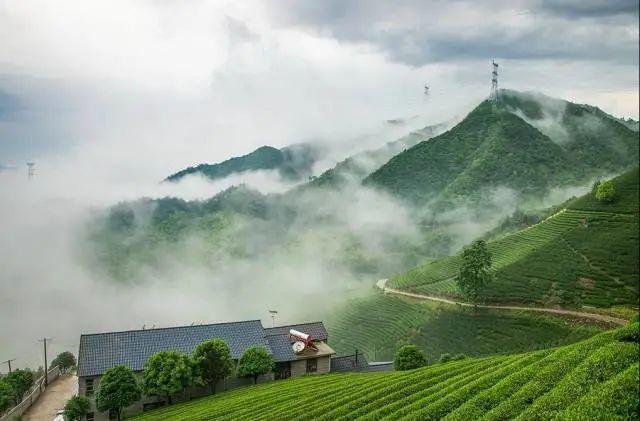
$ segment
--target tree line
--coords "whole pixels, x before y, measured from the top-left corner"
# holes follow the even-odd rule
[[[182,352],[174,350],[161,351],[150,356],[144,365],[140,381],[132,369],[120,364],[105,371],[100,380],[96,396],[96,408],[100,411],[109,411],[120,421],[123,409],[141,399],[143,393],[148,396],[156,396],[164,398],[168,404],[172,404],[172,396],[194,386],[206,386],[212,394],[216,392],[216,384],[231,376],[234,372],[240,377],[252,378],[255,385],[259,376],[271,372],[275,364],[271,355],[262,347],[251,347],[245,350],[237,363],[233,359],[228,344],[220,338],[214,338],[203,342],[196,347],[190,356]],[[75,396],[70,399],[65,407],[64,417],[66,421],[81,420],[90,410],[90,400],[84,396]]]

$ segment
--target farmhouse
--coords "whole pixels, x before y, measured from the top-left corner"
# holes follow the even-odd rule
[[[141,375],[146,360],[154,353],[165,350],[177,350],[190,355],[198,344],[212,338],[220,338],[226,341],[231,350],[232,357],[237,361],[247,348],[255,346],[264,347],[272,356],[276,364],[274,371],[260,377],[259,382],[311,374],[327,373],[333,370],[342,371],[366,369],[368,364],[363,355],[332,358],[336,352],[328,345],[328,334],[322,322],[310,323],[264,328],[260,320],[249,320],[236,322],[102,333],[81,335],[79,348],[77,373],[79,384],[79,394],[93,399],[99,387],[100,378],[106,370],[118,365],[125,365]],[[164,405],[162,398],[145,395],[142,400],[124,410],[124,414],[129,415]],[[176,402],[205,395],[209,392],[205,387],[194,387],[171,399]],[[216,386],[218,391],[252,383],[252,379],[232,377]],[[87,416],[87,420],[109,420],[114,414],[98,412],[92,399],[92,412]]]

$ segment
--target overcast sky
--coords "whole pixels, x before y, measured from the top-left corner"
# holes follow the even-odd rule
[[[339,142],[366,133],[374,133],[386,119],[420,115],[415,124],[445,120],[467,111],[490,92],[490,61],[495,58],[501,65],[500,85],[504,87],[538,92],[596,105],[617,116],[638,116],[638,1],[588,0],[475,1],[293,0],[271,1],[87,1],[1,0],[0,11],[0,165],[24,167],[26,160],[35,160],[42,174],[70,168],[77,174],[130,180],[157,180],[178,169],[198,162],[221,160],[264,144],[283,145],[313,139]],[[422,85],[431,85],[431,97],[424,97]]]

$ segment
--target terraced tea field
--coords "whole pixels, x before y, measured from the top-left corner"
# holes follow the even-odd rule
[[[598,202],[589,194],[568,203],[567,208],[537,224],[488,244],[493,257],[493,268],[496,278],[486,291],[486,300],[497,302],[520,302],[547,305],[610,307],[616,305],[636,305],[638,301],[639,224],[638,205],[638,169],[613,179],[617,194],[615,203],[605,204]],[[391,287],[428,295],[459,296],[455,281],[461,257],[457,255],[415,268],[390,280]]]
[[[442,353],[456,354],[463,353],[469,356],[481,356],[528,351],[571,343],[587,338],[599,332],[600,328],[579,324],[555,317],[527,312],[467,308],[440,303],[420,301],[391,295],[373,294],[371,296],[352,300],[327,318],[330,344],[340,354],[352,354],[356,348],[373,361],[391,360],[398,346],[410,342],[422,348],[430,362],[437,361]]]
[[[430,366],[406,372],[330,374],[292,379],[243,388],[149,412],[136,418],[140,420],[189,420],[244,419],[267,420],[296,419],[343,420],[360,419],[440,419],[455,420],[486,419],[637,419],[639,415],[637,395],[639,391],[639,351],[637,342],[639,325],[635,323],[620,330],[606,332],[572,345],[527,353],[468,359]]]

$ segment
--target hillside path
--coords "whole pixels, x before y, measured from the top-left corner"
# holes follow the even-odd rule
[[[50,421],[54,419],[57,411],[64,409],[65,404],[73,395],[77,394],[78,388],[78,380],[76,376],[72,374],[63,374],[57,379],[49,384],[49,385],[38,399],[22,416],[22,420],[27,421]]]
[[[478,305],[477,308],[530,311],[534,311],[553,314],[574,316],[580,318],[596,320],[619,325],[623,325],[627,324],[627,320],[600,314],[561,309],[537,307],[499,305]],[[474,305],[470,303],[447,299],[440,297],[413,293],[393,288],[386,287],[387,279],[381,279],[376,282],[376,286],[384,292],[393,294],[406,296],[419,299],[440,302],[468,307],[473,307]]]

